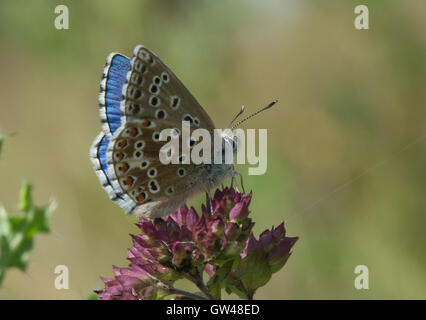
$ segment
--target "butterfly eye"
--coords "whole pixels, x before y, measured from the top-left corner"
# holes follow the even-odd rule
[[[222,139],[222,158],[223,160],[227,153],[227,152],[234,151],[234,141],[231,137],[227,136]]]
[[[235,136],[232,141],[232,146],[234,151],[236,151],[237,150],[239,145],[239,141],[237,136]]]

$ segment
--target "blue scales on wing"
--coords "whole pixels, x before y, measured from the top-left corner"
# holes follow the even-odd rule
[[[100,110],[100,114],[103,130],[107,135],[111,135],[121,126],[122,120],[122,114],[120,108],[120,104],[122,97],[122,90],[126,80],[127,74],[130,69],[130,59],[120,54],[113,53],[108,56],[106,64],[101,82],[99,100]]]
[[[103,131],[95,139],[90,150],[90,156],[95,170],[101,184],[108,194],[111,199],[118,202],[122,201],[122,193],[118,190],[114,189],[111,179],[108,173],[108,164],[107,153],[108,145],[114,133],[121,125],[123,120],[120,105],[122,97],[122,89],[126,81],[127,74],[130,69],[130,59],[120,54],[113,53],[108,56],[105,68],[103,74],[100,87],[99,104],[101,121]]]

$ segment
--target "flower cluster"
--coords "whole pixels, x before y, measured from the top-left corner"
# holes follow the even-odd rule
[[[184,206],[164,219],[159,218],[152,220],[142,217],[137,225],[142,232],[138,235],[132,235],[133,247],[128,251],[129,268],[113,267],[114,275],[113,279],[101,278],[105,285],[104,289],[97,292],[100,299],[161,299],[172,294],[177,298],[208,299],[220,299],[223,288],[244,298],[251,298],[257,288],[265,284],[269,279],[272,273],[278,271],[285,263],[290,255],[290,251],[297,239],[285,237],[284,225],[263,232],[257,241],[251,232],[254,224],[248,216],[252,194],[242,194],[231,188],[215,191],[213,199],[207,198],[206,205],[202,205],[202,214],[198,215],[194,209]],[[179,279],[188,279],[197,285],[202,293],[194,294],[173,287],[174,282]],[[204,270],[211,277],[206,284],[203,280]],[[263,274],[253,275],[260,272]]]

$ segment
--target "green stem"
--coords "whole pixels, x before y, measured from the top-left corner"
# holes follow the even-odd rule
[[[192,293],[184,290],[178,289],[174,287],[170,287],[167,289],[169,293],[184,296],[197,300],[209,300],[208,298]]]
[[[197,300],[208,300],[208,298],[202,296],[183,290],[176,288],[166,282],[160,281],[160,284],[171,294],[180,295],[184,296]]]
[[[247,300],[253,300],[253,293],[249,293],[245,287],[241,279],[240,282],[242,288]]]
[[[0,268],[0,288],[2,283],[5,273],[5,270],[2,268]]]
[[[202,279],[201,275],[199,274],[195,275],[195,276],[187,274],[187,279],[194,283],[201,291],[203,293],[204,293],[209,300],[215,300],[215,299],[212,295]]]

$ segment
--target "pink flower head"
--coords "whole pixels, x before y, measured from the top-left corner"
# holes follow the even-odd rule
[[[271,230],[267,230],[261,234],[258,240],[250,233],[254,224],[249,217],[249,207],[253,194],[242,194],[231,188],[226,188],[222,190],[216,190],[213,199],[207,199],[206,205],[202,205],[202,214],[198,215],[194,208],[189,208],[185,205],[164,219],[159,218],[152,220],[141,216],[137,226],[140,230],[140,234],[132,236],[133,247],[129,249],[127,259],[131,262],[127,268],[121,268],[113,267],[114,278],[100,278],[105,283],[105,288],[97,292],[100,299],[156,299],[171,293],[170,287],[176,280],[184,278],[191,279],[198,277],[205,271],[213,278],[224,265],[231,266],[238,266],[237,261],[241,260],[240,266],[244,266],[246,260],[250,259],[254,252],[262,256],[270,271],[274,272],[283,266],[290,254],[290,250],[298,238],[286,238],[283,224]],[[247,271],[254,271],[247,269],[239,269],[229,270],[229,279],[234,279],[239,274],[243,275]],[[212,287],[216,285],[212,279]],[[232,288],[231,284],[227,287]]]

